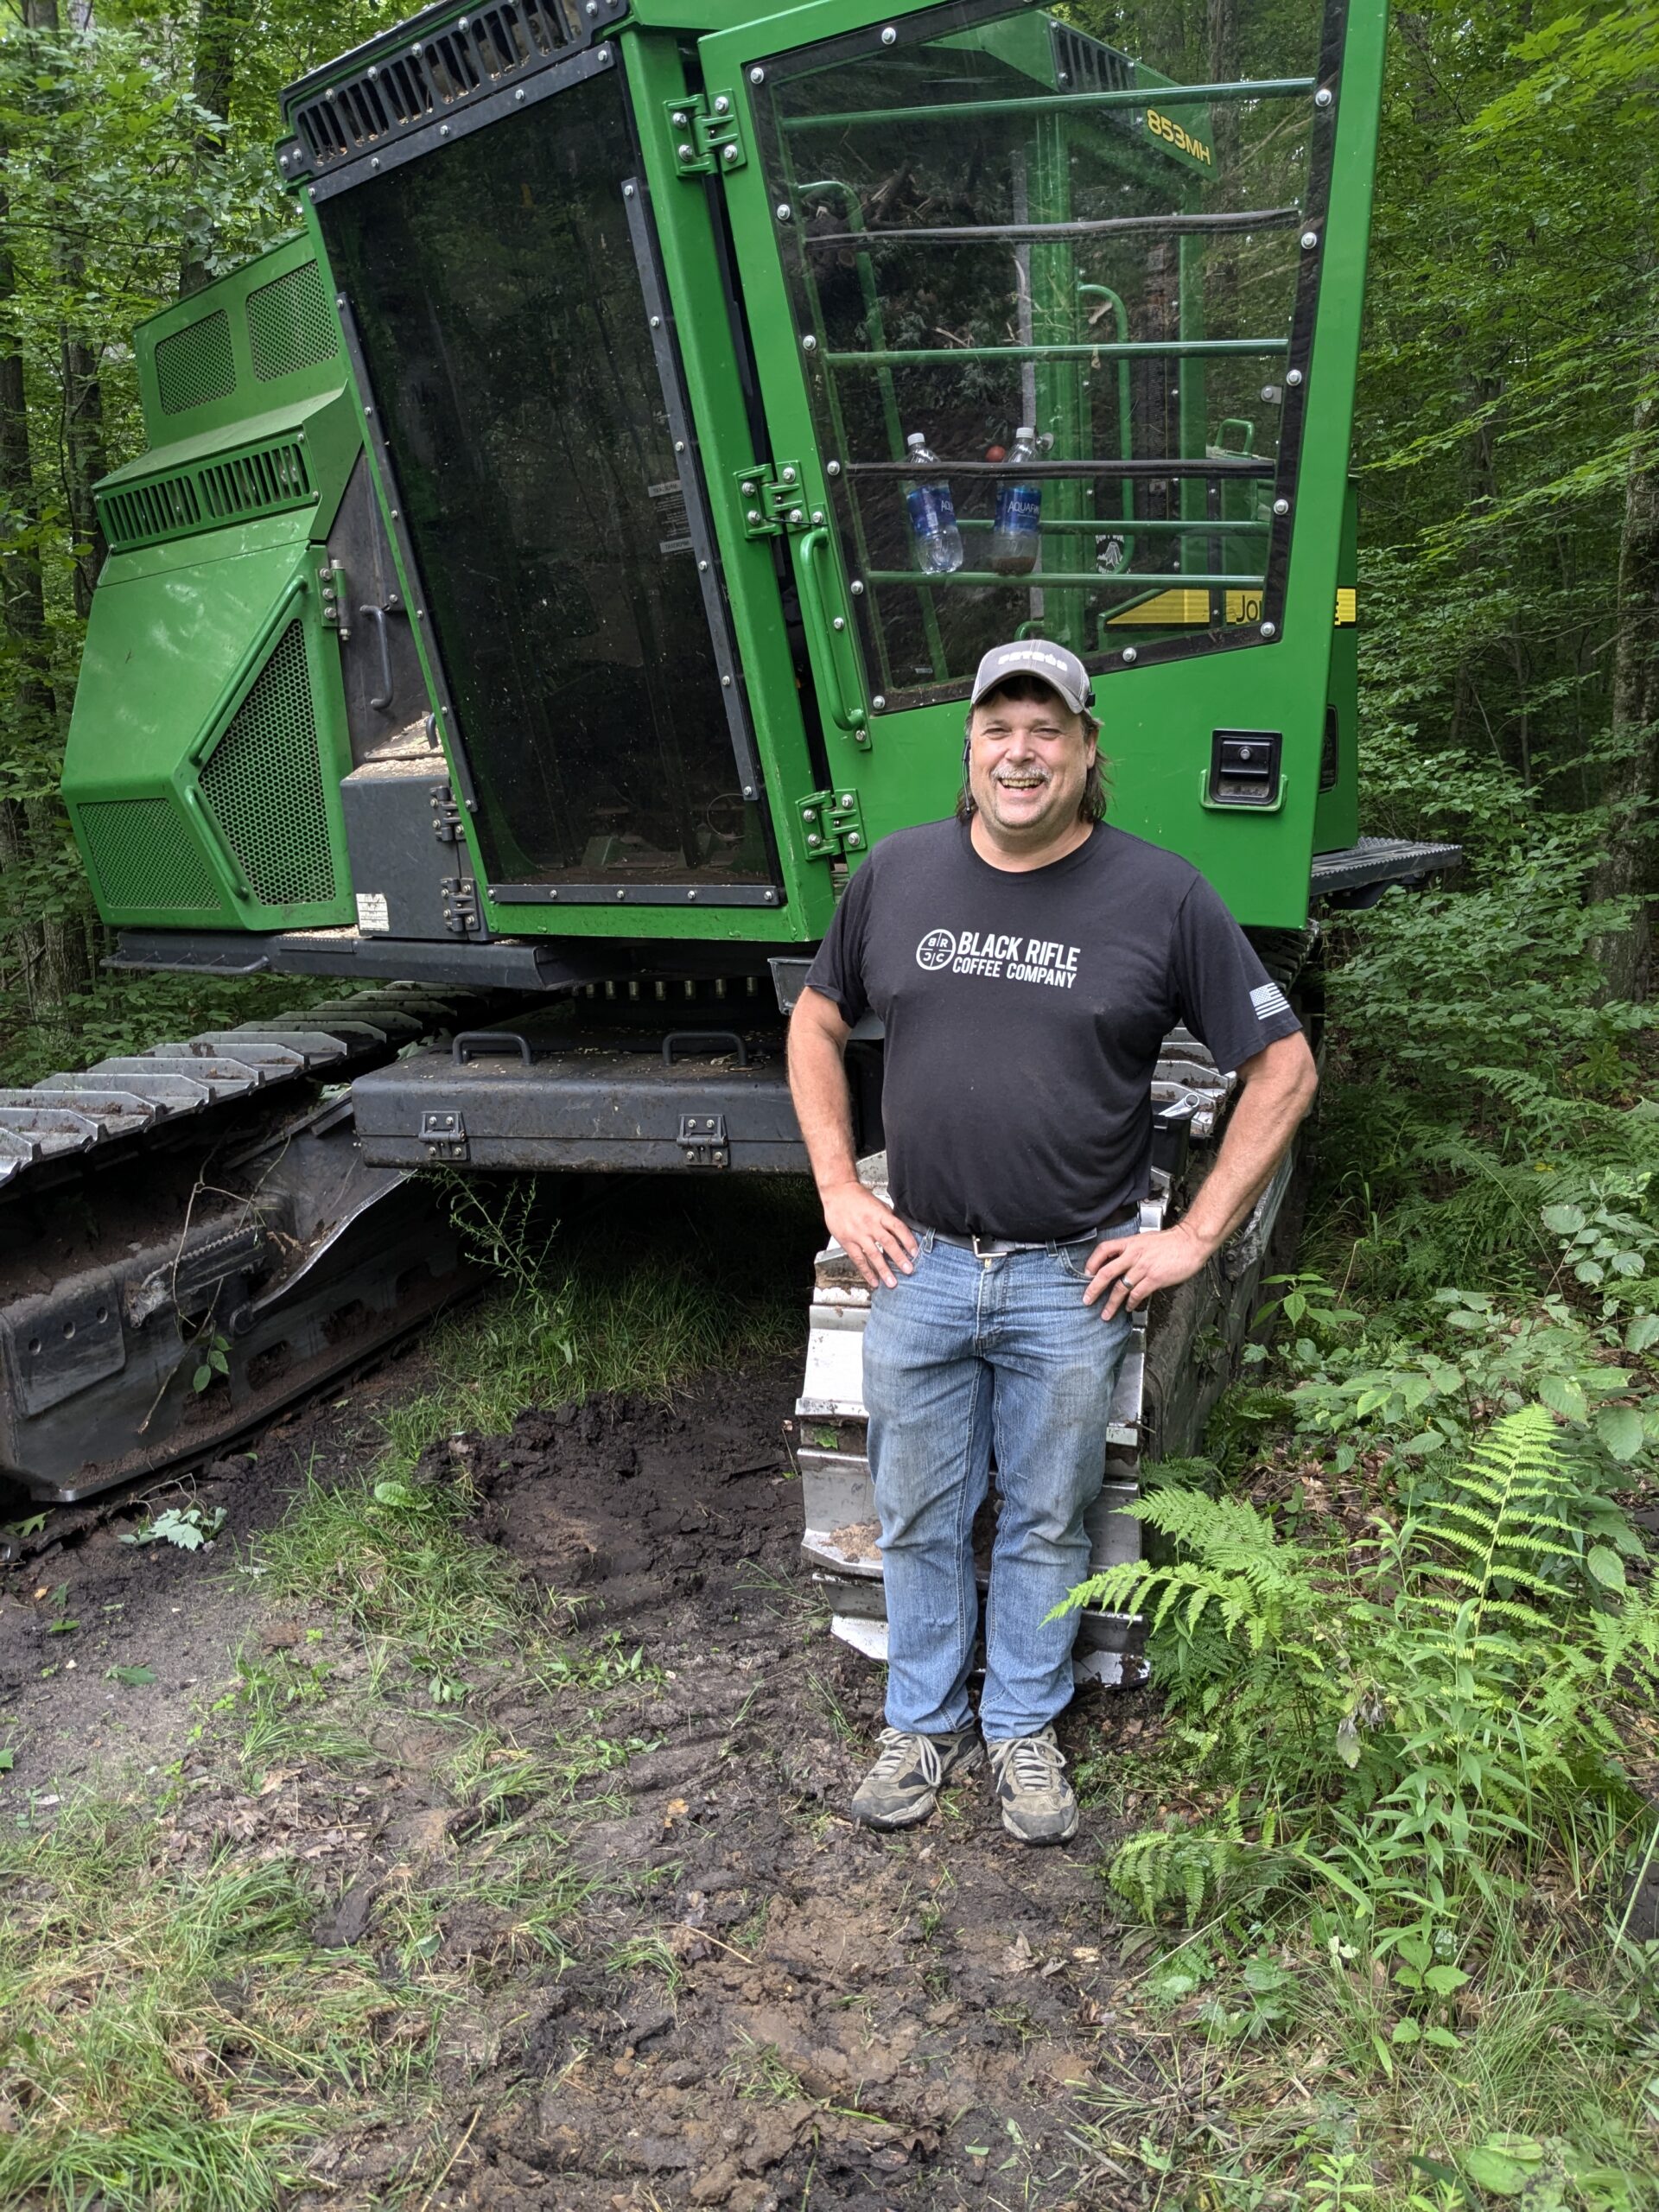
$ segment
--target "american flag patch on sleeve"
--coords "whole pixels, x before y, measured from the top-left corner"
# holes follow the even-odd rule
[[[1251,1001],[1259,1019],[1265,1021],[1281,1014],[1291,1012],[1289,1003],[1281,989],[1275,984],[1269,982],[1252,990],[1250,994]]]

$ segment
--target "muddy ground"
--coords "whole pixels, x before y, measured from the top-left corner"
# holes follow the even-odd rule
[[[584,2212],[598,2208],[906,2208],[1080,2209],[1141,2204],[1147,2172],[1112,2154],[1160,2124],[1154,2036],[1119,1986],[1124,1927],[1100,1876],[1114,1827],[1102,1799],[1115,1752],[1153,1726],[1148,1693],[1085,1691],[1060,1733],[1094,1800],[1073,1846],[1032,1853],[1003,1836],[983,1773],[956,1789],[928,1826],[887,1839],[853,1827],[844,1810],[880,1724],[880,1673],[826,1634],[827,1606],[798,1554],[798,1493],[780,1440],[798,1382],[793,1362],[711,1379],[667,1404],[614,1397],[521,1417],[511,1434],[433,1446],[416,1479],[467,1487],[474,1529],[552,1594],[569,1678],[501,1664],[474,1674],[463,1726],[495,1732],[495,1783],[458,1787],[452,1762],[461,1719],[423,1700],[415,1681],[378,1681],[354,1762],[304,1752],[229,1764],[193,1726],[241,1650],[244,1669],[324,1668],[334,1696],[374,1681],[373,1652],[334,1611],[283,1613],[224,1558],[119,1544],[119,1524],[11,1578],[0,1611],[3,1707],[17,1762],[3,1790],[13,1808],[86,1781],[177,1768],[164,1847],[184,1877],[220,1851],[303,1859],[316,1882],[318,1948],[352,1946],[380,1961],[393,2035],[419,1900],[430,1905],[423,1967],[456,1991],[438,2056],[436,2123],[336,2136],[315,2152],[301,2212],[400,2202],[399,2183],[446,2146],[422,2212]],[[269,1522],[308,1472],[327,1483],[359,1468],[363,1388],[348,1404],[303,1416],[201,1487],[231,1512],[227,1539]],[[529,1835],[549,1844],[550,1923],[487,1877]],[[157,1682],[131,1690],[105,1675],[111,1663],[149,1665]]]

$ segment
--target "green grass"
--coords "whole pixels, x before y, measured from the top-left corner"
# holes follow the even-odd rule
[[[79,2211],[97,2201],[114,2212],[250,2212],[277,2202],[302,2177],[299,2145],[374,2107],[408,2106],[411,2089],[425,2072],[442,1999],[415,1987],[391,1996],[369,1963],[350,1954],[317,1955],[309,1932],[318,1901],[291,1863],[223,1863],[183,1883],[159,1856],[156,1828],[126,1808],[93,1805],[67,1811],[53,1834],[0,1840],[0,2201]]]
[[[568,1227],[536,1224],[503,1185],[491,1201],[505,1252],[501,1289],[442,1324],[429,1344],[435,1384],[385,1415],[370,1464],[359,1479],[331,1485],[312,1475],[280,1525],[260,1539],[248,1567],[270,1596],[340,1608],[360,1635],[398,1653],[442,1685],[535,1625],[555,1625],[506,1557],[469,1535],[464,1462],[453,1462],[453,1479],[416,1485],[409,1478],[429,1445],[464,1432],[503,1433],[526,1406],[550,1406],[601,1389],[662,1395],[703,1371],[803,1351],[812,1255],[823,1230],[810,1190],[802,1184],[696,1184],[640,1179],[626,1183]],[[602,1672],[639,1663],[610,1649],[581,1662]]]
[[[562,1970],[592,1880],[572,1863],[572,1824],[616,1810],[606,1778],[641,1743],[606,1724],[607,1703],[654,1679],[639,1650],[619,1637],[570,1637],[562,1614],[467,1530],[465,1473],[429,1484],[410,1479],[423,1446],[461,1429],[505,1429],[522,1408],[605,1389],[662,1394],[704,1370],[800,1351],[818,1216],[804,1186],[663,1183],[620,1185],[544,1245],[525,1214],[495,1217],[522,1231],[494,1295],[445,1324],[433,1346],[435,1386],[388,1419],[360,1478],[332,1486],[314,1476],[244,1564],[262,1600],[311,1609],[315,1624],[295,1649],[244,1656],[196,1732],[197,1755],[251,1796],[279,1769],[343,1784],[383,1761],[388,1720],[412,1707],[452,1732],[432,1777],[455,1814],[449,1841],[413,1878],[385,1884],[359,1951],[319,1951],[311,1929],[324,1900],[298,1859],[223,1856],[206,1872],[180,1875],[163,1855],[164,1827],[131,1805],[72,1805],[54,1831],[0,1839],[0,2202],[76,2212],[261,2212],[304,2185],[310,2145],[375,2120],[410,2129],[409,2169],[384,2201],[414,2202],[433,2152],[423,2133],[442,2024],[458,2002],[515,1973]],[[481,1682],[517,1679],[546,1700],[550,1723],[527,1744],[468,1708]],[[618,1951],[614,1971],[678,1976],[673,1956],[654,1938]],[[470,1948],[448,1935],[458,1908],[480,1933]]]
[[[804,1179],[639,1178],[563,1194],[556,1185],[540,1194],[542,1220],[518,1214],[511,1186],[468,1185],[457,1193],[460,1222],[476,1250],[492,1243],[502,1249],[501,1288],[440,1325],[427,1342],[437,1377],[434,1387],[388,1415],[384,1439],[391,1462],[407,1467],[434,1439],[463,1430],[502,1433],[526,1406],[551,1406],[601,1391],[632,1391],[659,1397],[702,1372],[791,1354],[804,1357],[813,1255],[824,1234],[815,1195]],[[563,1222],[544,1217],[563,1205]],[[498,1236],[481,1225],[486,1212]]]
[[[277,1652],[261,1659],[245,1652],[237,1661],[235,1686],[217,1702],[214,1710],[233,1715],[238,1764],[251,1781],[283,1764],[313,1761],[340,1769],[361,1764],[377,1758],[376,1748],[365,1732],[334,1710],[334,1667],[328,1660]]]
[[[463,1524],[468,1503],[461,1488],[416,1488],[372,1468],[360,1481],[332,1487],[312,1475],[281,1523],[257,1541],[248,1571],[270,1597],[332,1606],[342,1613],[361,1637],[401,1652],[410,1665],[443,1678],[518,1632],[536,1608],[509,1560],[468,1534]]]

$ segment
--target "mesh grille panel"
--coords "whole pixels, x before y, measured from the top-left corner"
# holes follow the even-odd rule
[[[335,895],[334,863],[325,808],[315,728],[302,626],[295,620],[284,633],[201,772],[200,787],[259,900],[268,905],[332,901]]]
[[[306,263],[250,294],[245,306],[254,372],[262,380],[270,380],[330,359],[337,351],[337,340],[324,294],[321,271],[315,263]]]
[[[78,807],[78,821],[108,906],[116,909],[181,911],[221,906],[219,889],[197,845],[168,798],[158,798],[88,802]]]
[[[227,314],[221,308],[159,341],[154,355],[162,410],[174,415],[230,394],[236,387],[236,376]]]

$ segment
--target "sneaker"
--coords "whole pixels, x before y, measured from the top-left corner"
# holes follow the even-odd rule
[[[1066,1763],[1050,1726],[1036,1735],[988,1743],[995,1791],[1001,1805],[1002,1826],[1009,1834],[1026,1844],[1045,1844],[1065,1841],[1076,1834],[1080,1821],[1076,1796],[1061,1772]]]
[[[896,1829],[920,1822],[933,1811],[940,1789],[950,1780],[978,1766],[982,1751],[976,1732],[970,1728],[932,1736],[908,1733],[887,1726],[880,1732],[881,1753],[852,1799],[850,1810],[855,1821],[879,1829]]]

